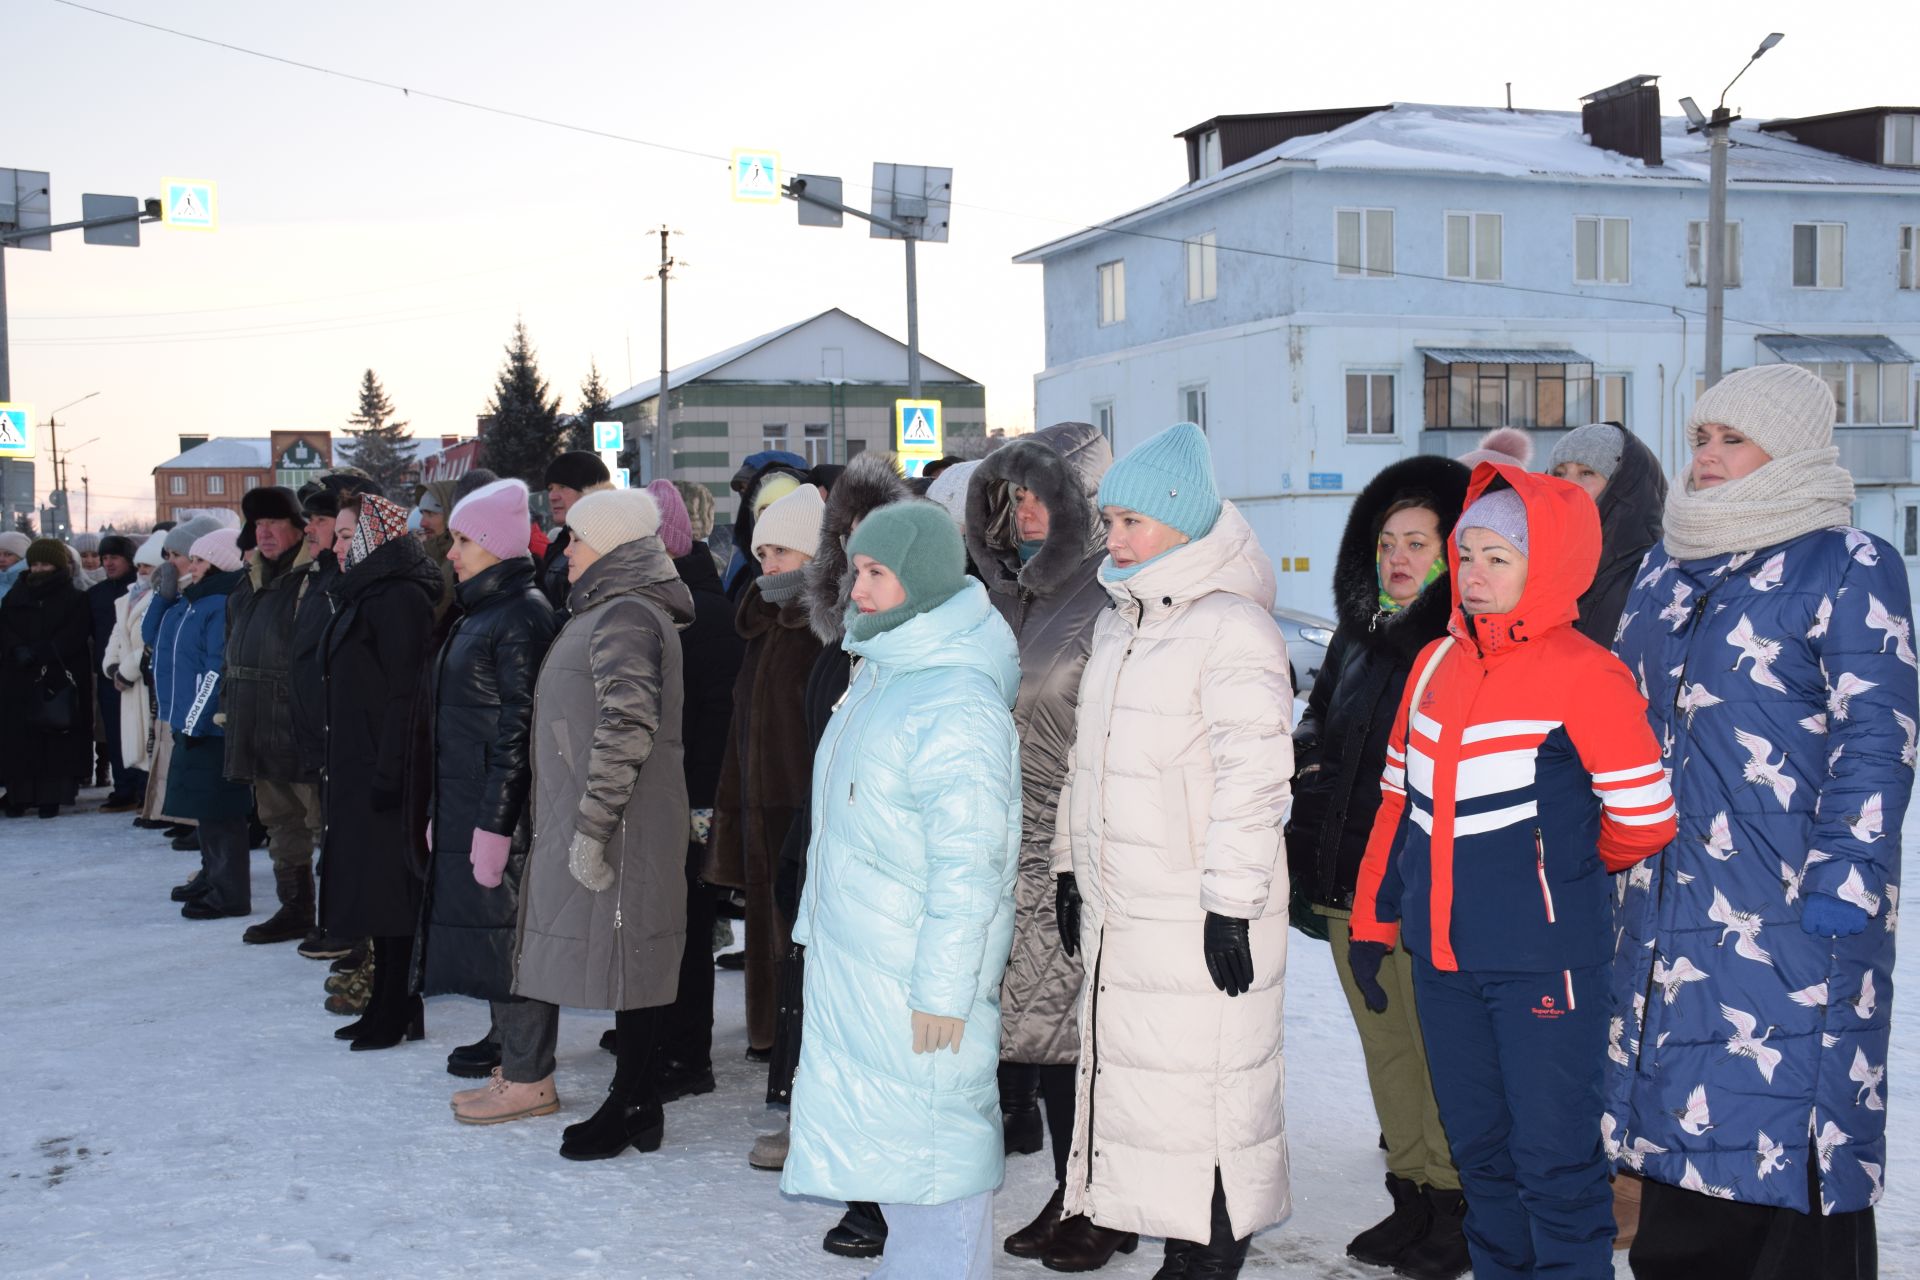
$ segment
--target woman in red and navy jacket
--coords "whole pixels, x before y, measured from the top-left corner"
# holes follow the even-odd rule
[[[1571,483],[1504,465],[1481,463],[1451,543],[1455,608],[1448,635],[1422,652],[1400,706],[1382,780],[1383,798],[1361,870],[1351,923],[1353,972],[1370,1008],[1385,1010],[1377,966],[1398,938],[1414,957],[1419,1011],[1435,1093],[1466,1198],[1465,1231],[1478,1280],[1530,1277],[1538,1270],[1568,1277],[1612,1277],[1613,1214],[1600,1131],[1609,1016],[1607,975],[1614,948],[1610,876],[1664,848],[1677,826],[1669,786],[1635,681],[1623,664],[1572,626],[1597,564],[1601,531],[1592,499]]]

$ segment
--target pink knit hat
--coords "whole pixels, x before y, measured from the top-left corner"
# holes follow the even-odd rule
[[[673,481],[657,480],[647,486],[648,492],[654,496],[660,512],[660,524],[658,533],[669,555],[676,559],[687,555],[691,551],[693,539],[691,521],[683,499]]]
[[[241,566],[241,554],[238,547],[238,529],[218,529],[202,536],[191,545],[188,554],[206,561],[220,571],[233,571]]]
[[[529,489],[522,481],[515,479],[493,481],[475,490],[457,504],[448,520],[449,528],[464,535],[496,557],[507,559],[529,555],[531,527],[529,521]]]

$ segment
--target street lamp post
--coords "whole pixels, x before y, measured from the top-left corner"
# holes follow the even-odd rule
[[[1690,132],[1707,132],[1710,167],[1708,219],[1706,226],[1706,281],[1707,297],[1704,384],[1711,389],[1722,377],[1723,363],[1727,221],[1726,217],[1727,171],[1730,126],[1736,118],[1725,105],[1726,95],[1751,65],[1783,39],[1783,33],[1770,33],[1723,90],[1711,117],[1703,116],[1690,97],[1680,100],[1690,119]]]

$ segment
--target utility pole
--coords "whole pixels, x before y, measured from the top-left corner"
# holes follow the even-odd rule
[[[87,470],[83,464],[83,527],[91,530],[90,509],[90,483]]]
[[[653,478],[672,480],[672,448],[670,435],[668,329],[668,298],[670,272],[676,264],[669,251],[670,229],[663,224],[655,234],[660,238],[660,258],[657,270],[660,302],[660,374],[655,417],[653,447]]]
[[[1705,232],[1707,298],[1704,373],[1704,385],[1710,389],[1721,379],[1723,371],[1727,219],[1727,171],[1731,124],[1737,119],[1724,104],[1728,92],[1750,66],[1785,37],[1780,33],[1770,33],[1724,89],[1710,117],[1703,115],[1690,97],[1680,100],[1690,119],[1690,132],[1706,132],[1709,143],[1709,203]]]

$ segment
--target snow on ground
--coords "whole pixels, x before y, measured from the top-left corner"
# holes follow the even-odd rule
[[[320,1009],[326,965],[300,958],[292,946],[243,947],[240,921],[185,922],[165,896],[197,863],[115,814],[0,821],[0,1276],[15,1277],[440,1277],[492,1272],[512,1276],[811,1277],[858,1280],[869,1266],[822,1253],[817,1239],[838,1217],[834,1206],[780,1196],[776,1175],[751,1170],[744,1160],[756,1130],[777,1127],[762,1102],[765,1069],[745,1063],[741,975],[720,973],[715,1052],[720,1091],[669,1106],[667,1144],[659,1153],[580,1165],[558,1157],[559,1131],[598,1105],[613,1065],[596,1044],[608,1015],[567,1012],[561,1023],[558,1116],[482,1129],[455,1124],[445,1100],[462,1083],[444,1073],[445,1052],[485,1031],[485,1006],[455,997],[429,1002],[426,1041],[357,1056],[330,1035],[339,1022]],[[1325,947],[1294,935],[1287,1016],[1288,1111],[1296,1213],[1255,1241],[1248,1277],[1379,1280],[1387,1274],[1343,1259],[1344,1241],[1384,1212],[1383,1170],[1357,1044]],[[1920,1114],[1895,1101],[1889,1197],[1879,1212],[1884,1276],[1920,1275]],[[1013,1158],[995,1208],[999,1233],[1022,1227],[1051,1191],[1045,1154]],[[1920,1032],[1910,1011],[1894,1029],[1893,1096],[1920,1062]],[[1143,1278],[1159,1265],[1157,1240],[1102,1274]],[[256,917],[271,906],[271,870],[263,852],[254,861]],[[1038,1263],[1000,1256],[996,1276],[1050,1276]]]

